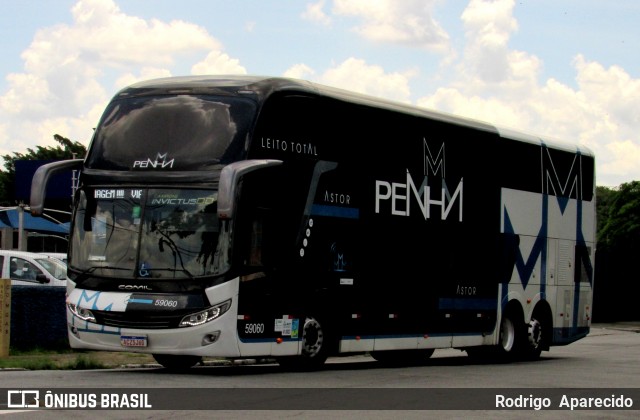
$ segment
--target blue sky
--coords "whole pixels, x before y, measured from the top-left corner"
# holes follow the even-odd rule
[[[118,89],[139,80],[172,75],[237,73],[295,77],[460,115],[590,148],[596,153],[598,185],[614,186],[640,178],[640,61],[636,42],[639,38],[640,1],[632,0],[601,1],[597,0],[308,0],[256,0],[252,1],[190,0],[179,2],[168,0],[0,0],[3,12],[0,16],[0,154],[25,151],[38,145],[55,145],[53,134],[59,134],[86,144],[105,104]]]

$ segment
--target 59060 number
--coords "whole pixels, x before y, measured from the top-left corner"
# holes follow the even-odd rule
[[[262,323],[249,323],[245,325],[245,329],[244,330],[245,334],[260,334],[264,333],[265,327],[266,326]]]
[[[169,307],[177,307],[178,303],[178,301],[173,300],[159,299],[154,301],[154,305],[156,306]]]

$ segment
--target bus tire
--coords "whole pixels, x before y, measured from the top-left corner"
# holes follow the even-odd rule
[[[278,363],[285,368],[299,370],[315,370],[321,368],[324,364],[329,355],[331,343],[327,330],[326,324],[322,323],[320,318],[308,316],[305,320],[302,330],[302,347],[300,356],[282,357],[277,359]]]
[[[523,357],[528,360],[536,360],[540,357],[542,350],[549,350],[552,339],[552,330],[551,311],[547,305],[539,305],[534,311],[533,315],[527,326],[527,341]]]
[[[543,326],[547,322],[541,322],[534,318],[526,325],[522,320],[522,315],[513,305],[510,310],[505,311],[500,326],[498,344],[495,346],[483,346],[467,348],[465,349],[468,355],[475,359],[494,362],[507,362],[521,360],[533,360],[539,357],[542,350],[547,348],[547,327]]]
[[[541,322],[534,318],[532,318],[527,326],[527,342],[523,354],[523,358],[527,360],[535,360],[539,358],[542,350],[543,342],[543,334],[544,330]]]
[[[153,358],[160,364],[165,368],[171,370],[185,370],[190,368],[196,365],[202,361],[202,357],[198,356],[179,355],[159,354],[152,354]]]
[[[372,352],[370,356],[377,361],[386,365],[403,366],[419,365],[424,363],[434,354],[434,349],[411,349],[407,350],[399,350],[377,351]]]
[[[517,342],[516,331],[517,331],[515,322],[510,314],[508,314],[502,317],[500,328],[499,341],[499,349],[504,355],[514,354],[515,349]]]
[[[522,359],[526,351],[527,332],[525,323],[523,322],[521,312],[512,306],[511,310],[507,310],[504,314],[501,321],[497,351],[499,358],[504,361],[512,361]]]
[[[491,346],[480,346],[465,348],[467,355],[475,361],[482,363],[499,363],[508,362],[520,358],[518,345],[519,339],[517,325],[512,315],[505,314],[501,321],[499,333],[498,344]]]

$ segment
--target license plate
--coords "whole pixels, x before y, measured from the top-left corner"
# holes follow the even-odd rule
[[[147,336],[121,336],[121,345],[125,347],[147,347]]]

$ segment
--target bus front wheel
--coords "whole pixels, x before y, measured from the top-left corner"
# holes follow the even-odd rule
[[[308,316],[305,320],[302,330],[302,348],[300,356],[283,357],[279,358],[278,362],[282,367],[300,370],[312,370],[320,368],[325,362],[329,354],[330,341],[327,334],[326,325],[322,323],[320,318]]]

